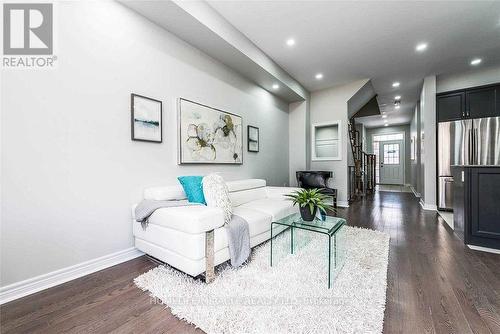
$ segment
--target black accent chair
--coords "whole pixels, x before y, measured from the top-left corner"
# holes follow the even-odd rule
[[[317,188],[321,188],[323,194],[327,195],[333,198],[333,202],[334,208],[337,208],[337,189],[327,187],[327,180],[332,177],[333,177],[333,173],[330,171],[297,171],[296,174],[297,183],[300,188],[308,189]]]

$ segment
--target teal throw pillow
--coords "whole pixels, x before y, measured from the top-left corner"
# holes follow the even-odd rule
[[[204,198],[202,182],[203,178],[202,176],[179,176],[178,179],[182,186],[189,202],[200,203],[206,205],[205,196]]]

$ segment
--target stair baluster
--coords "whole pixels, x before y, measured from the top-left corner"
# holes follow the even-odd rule
[[[349,142],[350,140],[351,151],[353,158],[354,166],[349,166],[349,180],[350,178],[349,186],[349,201],[352,202],[361,198],[366,195],[374,192],[375,186],[376,156],[373,154],[369,154],[363,151],[362,138],[358,130],[356,130],[354,118],[351,118],[348,124]]]

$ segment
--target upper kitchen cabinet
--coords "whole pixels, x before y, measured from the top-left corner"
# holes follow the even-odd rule
[[[465,92],[461,92],[447,93],[437,95],[437,99],[436,104],[438,120],[440,122],[458,120],[466,117],[465,110]]]
[[[492,87],[481,88],[468,90],[466,92],[466,109],[465,113],[467,118],[478,118],[500,116],[500,110],[498,107],[496,99],[500,99],[497,95],[499,88],[494,86]]]
[[[500,84],[492,85],[466,89],[458,91],[448,92],[437,94],[436,106],[437,110],[437,117],[439,122],[452,121],[463,119],[469,119],[491,117],[495,117],[500,116]]]

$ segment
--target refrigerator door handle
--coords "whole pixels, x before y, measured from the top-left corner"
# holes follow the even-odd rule
[[[474,141],[473,143],[473,131],[474,130],[470,129],[468,131],[468,152],[468,160],[467,165],[472,165],[474,164],[473,159]]]
[[[475,165],[479,164],[478,149],[477,144],[478,146],[478,130],[475,128],[473,128],[473,136],[472,140],[473,140],[472,144],[472,148],[473,158],[472,164]]]
[[[458,164],[461,165],[468,165],[472,164],[472,127],[472,120],[462,120],[462,137],[460,143],[462,155],[463,156],[461,160]]]

